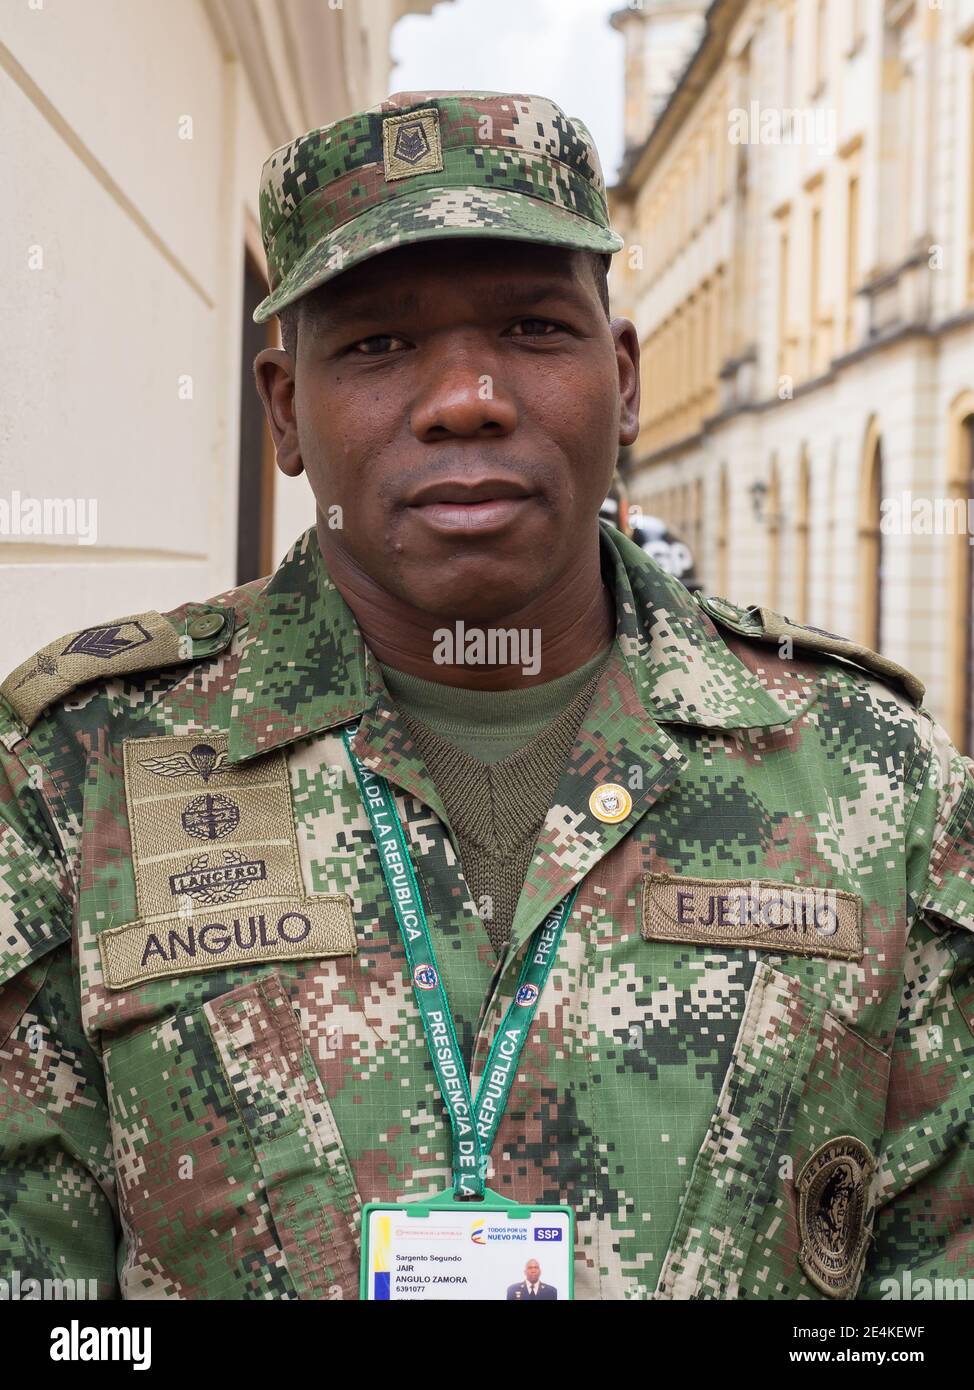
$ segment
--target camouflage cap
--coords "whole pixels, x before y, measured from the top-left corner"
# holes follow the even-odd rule
[[[460,91],[395,94],[379,105],[311,131],[276,150],[264,164],[259,197],[261,226],[271,290],[252,315],[260,323],[334,276],[375,255],[404,244],[457,236],[489,236],[609,253],[622,249],[622,239],[610,230],[603,174],[592,137],[582,122],[568,117],[554,102],[538,96]]]

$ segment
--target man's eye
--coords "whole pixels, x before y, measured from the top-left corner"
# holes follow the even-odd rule
[[[512,336],[548,336],[559,331],[560,326],[552,321],[538,318],[527,318],[517,322],[511,330]]]
[[[379,355],[389,352],[398,350],[405,345],[403,339],[390,335],[373,335],[351,345],[348,351],[359,355]]]

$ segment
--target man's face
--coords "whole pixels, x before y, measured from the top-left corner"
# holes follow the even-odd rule
[[[287,472],[289,455],[305,467],[323,519],[318,528],[326,561],[334,550],[390,593],[433,615],[488,616],[517,610],[559,580],[585,545],[595,544],[597,510],[609,486],[620,443],[635,439],[638,404],[638,346],[631,324],[607,322],[587,255],[508,240],[456,239],[398,248],[346,272],[317,292],[300,320],[294,381],[292,437],[278,440],[278,456]]]
[[[537,1260],[529,1260],[525,1267],[525,1274],[527,1281],[531,1284],[538,1282],[540,1275],[540,1266]]]

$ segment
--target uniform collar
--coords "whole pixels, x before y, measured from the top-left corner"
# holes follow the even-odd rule
[[[255,602],[236,677],[229,734],[229,761],[239,762],[347,722],[369,710],[385,692],[378,664],[366,645],[353,614],[325,570],[313,525],[296,541]],[[788,724],[796,712],[783,707],[727,647],[715,627],[681,584],[614,528],[600,523],[603,573],[614,595],[617,618],[617,640],[635,691],[648,714],[659,723],[686,724],[722,730],[768,728]]]
[[[725,643],[718,630],[681,582],[668,574],[639,547],[612,527],[602,525],[603,572],[616,597],[617,635],[635,690],[646,710],[659,723],[689,725],[718,730],[765,729],[789,724],[798,710],[781,704]]]
[[[364,641],[353,614],[325,570],[319,548],[314,525],[296,541],[253,605],[234,687],[229,735],[228,760],[237,763],[360,716],[368,703],[370,683],[378,676],[378,667]]]

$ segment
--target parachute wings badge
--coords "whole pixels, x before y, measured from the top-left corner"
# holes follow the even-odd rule
[[[218,752],[209,744],[201,743],[193,746],[188,752],[181,750],[165,756],[142,760],[140,765],[155,775],[170,778],[178,778],[186,776],[200,776],[205,783],[215,776],[230,770],[225,750]]]

